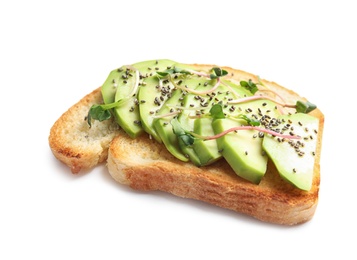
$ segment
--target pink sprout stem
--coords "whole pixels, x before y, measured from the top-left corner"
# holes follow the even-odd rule
[[[253,126],[238,126],[226,130],[216,135],[210,136],[201,136],[194,133],[190,133],[194,136],[206,140],[211,140],[219,138],[231,132],[241,130],[256,130],[260,132],[264,132],[269,134],[283,138],[292,139],[299,139],[302,137],[295,135],[287,135],[278,133],[272,130],[267,129]]]
[[[229,104],[235,104],[247,102],[255,100],[265,99],[268,100],[275,102],[275,103],[284,107],[296,108],[295,107],[297,106],[294,104],[288,104],[279,102],[275,99],[268,96],[260,96],[254,95],[256,96],[253,96],[242,98],[235,100],[228,101]]]

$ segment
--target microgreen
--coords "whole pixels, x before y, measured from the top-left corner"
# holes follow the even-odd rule
[[[174,134],[187,146],[189,146],[193,144],[195,138],[183,128],[177,118],[175,118],[171,120],[171,126],[172,124]]]
[[[225,118],[225,113],[224,115],[223,109],[222,102],[218,102],[220,103],[213,105],[209,112],[210,112],[211,117],[214,119]]]
[[[248,81],[240,81],[240,85],[245,88],[249,91],[254,95],[258,90],[257,84],[251,81],[253,80],[249,79]]]
[[[222,69],[218,67],[213,67],[215,68],[212,68],[213,73],[211,75],[210,73],[210,77],[211,79],[215,79],[221,77],[222,77],[228,74],[228,72],[227,71]]]
[[[102,121],[107,120],[111,118],[111,114],[110,110],[118,105],[119,101],[108,104],[96,105],[92,105],[92,106],[89,111],[87,117],[87,121],[89,125],[90,128],[92,124],[92,119]]]
[[[193,74],[190,71],[175,67],[173,68],[162,71],[158,71],[156,72],[160,77],[164,77],[174,74],[179,73],[188,75],[189,74]]]
[[[246,121],[248,125],[253,126],[260,126],[260,122],[259,120],[250,118],[245,115],[241,114],[237,117]]]
[[[318,107],[314,104],[308,101],[304,102],[300,101],[297,101],[296,104],[296,111],[302,113],[308,113],[312,111]]]

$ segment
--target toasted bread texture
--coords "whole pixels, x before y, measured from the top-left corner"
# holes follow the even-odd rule
[[[268,169],[260,184],[256,185],[245,180],[236,175],[228,164],[222,159],[209,166],[197,167],[191,163],[178,160],[167,151],[163,144],[160,144],[145,134],[133,139],[116,127],[115,122],[110,121],[96,122],[90,129],[85,119],[91,104],[102,103],[100,89],[96,89],[81,100],[61,116],[53,126],[50,132],[49,143],[53,154],[61,161],[70,167],[73,173],[77,173],[82,170],[91,168],[97,164],[106,160],[110,175],[118,182],[143,191],[158,190],[171,193],[180,197],[203,201],[224,208],[243,213],[265,222],[287,225],[293,225],[303,223],[311,219],[317,207],[320,182],[320,159],[324,121],[324,114],[317,109],[309,113],[319,119],[319,126],[312,188],[308,191],[299,190],[281,178],[274,165],[270,160],[268,164]],[[264,84],[284,98],[289,103],[304,99],[296,93],[273,82],[263,80]],[[230,68],[224,67],[228,71],[230,79],[237,82],[250,79],[254,81],[258,80],[256,76],[246,72]],[[208,70],[214,65],[196,65],[197,70]]]
[[[114,120],[109,120],[101,122],[94,122],[90,129],[86,119],[90,107],[94,104],[103,103],[100,87],[98,88],[84,97],[81,100],[70,108],[55,122],[50,131],[49,142],[50,147],[55,157],[70,167],[72,173],[77,173],[91,168],[107,159],[108,149],[109,145],[113,138],[121,132]]]

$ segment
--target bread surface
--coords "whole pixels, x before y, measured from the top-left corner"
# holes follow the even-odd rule
[[[153,190],[159,190],[171,193],[177,196],[204,201],[211,204],[246,214],[263,221],[286,225],[293,225],[306,222],[312,218],[317,207],[320,181],[320,155],[324,120],[324,116],[321,111],[317,109],[310,114],[320,119],[314,169],[313,185],[310,191],[299,190],[282,179],[279,175],[273,163],[269,159],[267,172],[259,185],[253,184],[237,176],[226,162],[222,159],[212,165],[204,167],[197,167],[190,163],[180,161],[171,155],[164,146],[151,139],[145,134],[133,139],[117,128],[116,123],[112,121],[94,122],[93,126],[89,128],[85,118],[92,104],[102,103],[100,87],[86,96],[61,116],[51,128],[49,142],[52,151],[56,158],[68,165],[73,173],[93,167],[97,164],[106,160],[110,175],[118,182],[127,185],[134,189],[146,191]],[[273,82],[263,80],[264,84],[278,93],[289,103],[304,99],[296,93]],[[224,67],[229,73],[228,77],[233,81],[252,79],[254,81],[258,80],[256,76],[240,70]],[[194,64],[198,70],[209,70],[214,65],[204,65]]]
[[[94,121],[91,129],[86,121],[86,117],[91,106],[94,104],[103,103],[100,88],[98,88],[88,94],[77,103],[70,108],[55,122],[50,131],[49,140],[50,147],[55,157],[70,167],[73,173],[77,173],[81,171],[87,170],[93,167],[99,163],[104,162],[107,158],[109,144],[115,136],[121,133],[117,125],[113,120],[109,120],[101,122]]]

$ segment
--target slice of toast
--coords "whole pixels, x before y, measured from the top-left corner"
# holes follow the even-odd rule
[[[306,222],[312,218],[317,207],[320,181],[320,157],[324,116],[320,110],[316,109],[309,114],[319,118],[319,127],[312,188],[308,192],[296,188],[282,179],[271,161],[268,162],[268,170],[259,185],[253,184],[237,176],[230,167],[223,159],[209,166],[197,167],[190,163],[180,161],[171,155],[164,146],[151,139],[145,134],[133,139],[117,128],[115,122],[110,121],[94,122],[92,128],[88,127],[85,118],[92,104],[97,104],[102,102],[99,88],[86,96],[61,116],[51,129],[49,140],[50,148],[56,157],[70,167],[73,173],[77,173],[83,169],[88,169],[107,159],[107,166],[112,177],[117,181],[138,190],[161,190],[181,197],[195,199],[207,202],[220,207],[229,209],[246,214],[263,221],[287,225],[292,225]],[[293,103],[303,98],[294,92],[275,83],[263,80],[262,82],[271,89],[283,96],[286,102]],[[233,81],[248,80],[258,81],[257,77],[246,72],[224,67],[229,73],[228,77]],[[209,70],[214,65],[196,65],[197,70]]]
[[[109,120],[101,122],[94,122],[91,128],[89,128],[86,118],[90,107],[94,104],[102,103],[103,102],[100,88],[98,88],[81,99],[81,100],[70,108],[55,122],[50,131],[49,142],[50,147],[55,157],[71,168],[72,173],[77,173],[83,170],[87,170],[104,161],[107,159],[108,149],[110,143],[115,136],[122,132],[114,121],[115,120]]]

